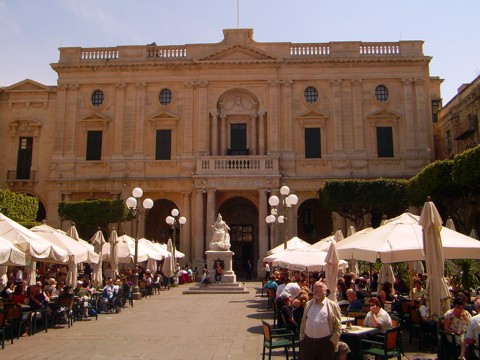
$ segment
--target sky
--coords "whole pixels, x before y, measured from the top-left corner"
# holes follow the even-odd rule
[[[154,42],[158,45],[179,45],[201,43],[217,43],[223,39],[223,29],[239,28],[250,28],[254,30],[254,40],[258,42],[273,42],[320,43],[336,41],[393,42],[403,40],[422,40],[424,54],[431,57],[430,75],[444,79],[441,89],[444,105],[452,98],[463,83],[471,83],[480,73],[480,40],[478,28],[478,17],[480,13],[480,0],[406,0],[398,1],[376,0],[173,0],[0,0],[0,87],[8,86],[28,78],[46,85],[56,85],[57,77],[49,65],[59,60],[59,47],[114,47],[120,45],[144,45]]]

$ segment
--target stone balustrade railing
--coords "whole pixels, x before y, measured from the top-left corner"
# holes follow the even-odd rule
[[[203,159],[197,159],[196,174],[201,175],[225,175],[248,174],[253,175],[266,174],[271,175],[278,174],[278,159],[267,156],[224,156],[220,157],[206,157]]]
[[[325,58],[360,58],[364,57],[409,56],[423,57],[423,41],[408,41],[375,43],[369,42],[352,41],[350,42],[308,43],[259,43],[259,48],[264,52],[280,59]],[[120,46],[109,48],[84,48],[76,47],[60,49],[60,64],[80,62],[105,61],[165,61],[180,60],[189,61],[206,58],[210,55],[219,51],[218,44],[208,44],[194,45],[173,46],[144,45],[138,46]]]

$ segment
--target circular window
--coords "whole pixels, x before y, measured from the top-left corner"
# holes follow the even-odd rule
[[[306,88],[304,93],[304,97],[306,101],[307,102],[313,104],[311,103],[316,103],[318,99],[318,93],[315,87],[310,86]]]
[[[92,105],[97,107],[103,104],[104,100],[104,94],[102,90],[95,90],[92,95],[91,100]]]
[[[171,90],[166,88],[161,90],[159,96],[159,101],[161,105],[165,106],[170,104],[172,100],[172,92]]]
[[[388,89],[383,85],[378,85],[375,90],[375,96],[377,101],[381,102],[385,102],[387,101],[389,96],[388,91]]]

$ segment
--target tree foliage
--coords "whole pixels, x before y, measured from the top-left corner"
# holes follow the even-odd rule
[[[25,226],[31,226],[35,223],[39,205],[38,199],[32,196],[20,193],[15,193],[6,189],[0,189],[0,212],[15,221]]]
[[[334,211],[354,222],[357,228],[363,228],[364,216],[375,211],[379,211],[390,215],[402,213],[406,206],[406,181],[393,179],[376,179],[374,180],[328,180],[320,190],[320,198],[322,206],[329,211]]]
[[[108,224],[121,222],[132,219],[130,212],[122,200],[87,200],[89,201],[69,202],[60,202],[58,208],[58,214],[63,221],[67,220],[75,222],[76,224],[85,225],[98,226],[104,229],[108,229]]]
[[[454,182],[460,185],[466,186],[475,191],[478,191],[480,188],[480,145],[456,155],[454,159],[454,163],[452,171],[452,175]]]

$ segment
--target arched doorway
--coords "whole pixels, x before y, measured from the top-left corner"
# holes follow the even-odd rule
[[[251,264],[256,264],[258,257],[258,210],[255,205],[249,200],[245,198],[237,196],[229,199],[220,206],[219,212],[230,228],[230,233],[231,249],[235,254],[232,263],[237,278],[242,279],[246,277],[246,270],[247,261],[250,260]],[[252,276],[255,277],[255,267],[253,267]]]
[[[167,216],[171,215],[171,210],[178,207],[175,203],[167,199],[159,199],[154,201],[154,206],[148,213],[146,217],[145,224],[145,238],[156,242],[163,243],[168,243],[168,238],[172,237],[172,230],[165,220]],[[179,229],[177,229],[176,238],[177,248],[181,251],[183,250],[179,248]]]
[[[327,236],[331,235],[333,227],[332,217],[330,212],[321,208],[320,199],[312,198],[303,202],[298,209],[298,214],[297,233],[300,238],[312,244]]]

